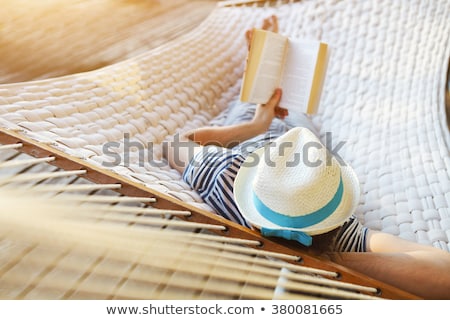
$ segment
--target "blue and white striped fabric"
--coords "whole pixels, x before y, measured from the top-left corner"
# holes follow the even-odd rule
[[[230,220],[245,226],[250,227],[250,226],[239,211],[234,200],[233,193],[233,185],[236,174],[245,158],[242,154],[228,151],[224,149],[220,150],[210,148],[206,148],[204,152],[197,153],[193,158],[183,174],[183,178],[193,189],[197,191],[204,201],[208,204],[220,215]]]

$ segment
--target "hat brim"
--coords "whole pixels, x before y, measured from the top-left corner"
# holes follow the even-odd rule
[[[256,208],[253,202],[252,191],[252,184],[255,178],[257,171],[257,166],[254,159],[258,159],[263,162],[265,148],[263,147],[254,151],[254,156],[247,158],[238,171],[234,184],[234,195],[236,203],[242,215],[256,228],[262,228],[294,230],[298,230],[311,235],[323,234],[336,228],[343,224],[354,212],[359,203],[360,195],[360,187],[356,174],[349,165],[341,165],[341,173],[344,189],[342,200],[340,204],[333,213],[329,217],[315,225],[303,228],[289,228],[280,226],[268,220],[261,215]]]

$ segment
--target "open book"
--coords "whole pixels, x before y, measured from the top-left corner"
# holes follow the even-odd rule
[[[287,109],[291,112],[302,112],[314,115],[317,111],[327,66],[328,54],[328,44],[313,40],[292,39],[277,33],[254,28],[242,84],[240,98],[242,102],[261,103],[266,103],[270,98],[276,88],[280,87],[283,91],[280,106]]]

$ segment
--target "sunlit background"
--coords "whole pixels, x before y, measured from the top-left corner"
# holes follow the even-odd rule
[[[214,7],[216,1],[160,0],[0,0],[0,83],[11,83],[58,76],[95,69],[135,55],[175,38],[197,26],[210,12]]]

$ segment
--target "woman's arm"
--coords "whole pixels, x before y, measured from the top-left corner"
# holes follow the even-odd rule
[[[254,116],[251,121],[233,125],[218,127],[205,127],[192,130],[183,134],[186,138],[203,146],[208,145],[215,145],[227,148],[231,147],[256,136],[265,133],[268,129],[274,117],[284,118],[287,114],[287,110],[277,107],[281,97],[281,89],[276,89],[269,102],[263,105],[258,105]]]
[[[185,133],[186,138],[203,146],[208,145],[213,145],[230,148],[244,141],[265,132],[251,122],[243,123],[221,127],[204,127]]]
[[[265,132],[269,127],[274,117],[284,118],[287,114],[287,110],[277,106],[281,97],[281,89],[276,89],[268,103],[263,105],[257,105],[255,114],[252,120],[244,123],[220,127],[204,127],[192,130],[182,134],[175,136],[173,141],[168,141],[164,144],[163,149],[164,156],[172,167],[183,173],[187,165],[195,154],[202,151],[203,146],[210,145],[214,145],[227,148]]]

